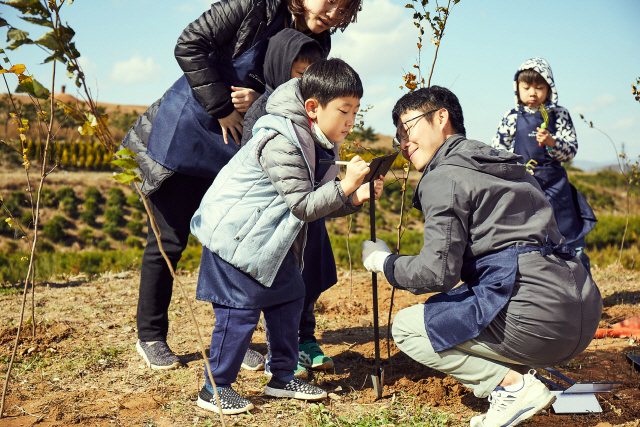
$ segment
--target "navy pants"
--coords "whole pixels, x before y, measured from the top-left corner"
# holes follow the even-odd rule
[[[233,308],[212,303],[216,320],[211,339],[209,363],[211,367],[214,380],[218,387],[228,386],[235,382],[254,330],[260,318],[260,312],[264,313],[265,328],[268,328],[267,344],[271,357],[269,363],[270,372],[277,377],[285,377],[293,374],[297,366],[298,358],[298,343],[297,336],[304,297],[289,302],[264,308],[250,309]],[[205,383],[210,383],[205,365]]]
[[[162,246],[170,261],[175,269],[187,244],[190,231],[190,221],[205,193],[211,185],[213,180],[176,173],[166,179],[156,191],[149,196],[149,202],[161,234]],[[143,341],[166,341],[168,330],[168,310],[172,295],[173,281],[170,271],[159,249],[158,243],[148,219],[148,237],[141,264],[141,273],[137,314],[138,337]]]
[[[316,294],[318,295],[305,296],[304,299],[298,334],[299,343],[310,339],[316,342],[314,334],[315,333],[316,321],[314,313],[315,304],[321,294]]]

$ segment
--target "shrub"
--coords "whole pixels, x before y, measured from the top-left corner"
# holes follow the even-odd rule
[[[18,216],[22,208],[27,206],[26,199],[26,194],[21,191],[15,191],[11,193],[9,198],[4,200],[4,204],[9,211],[15,216]]]
[[[52,219],[48,223],[44,225],[42,232],[43,236],[53,241],[57,242],[61,240],[66,236],[65,229],[68,225],[67,221],[62,215],[57,215]]]
[[[61,188],[56,192],[56,196],[58,200],[63,200],[68,197],[71,198],[75,199],[76,197],[75,193],[71,187],[66,186]]]
[[[92,244],[94,239],[93,232],[93,230],[89,228],[83,228],[78,234],[79,239],[86,244]]]
[[[53,253],[55,250],[54,246],[50,243],[44,240],[39,240],[36,244],[36,249],[38,253]]]
[[[140,234],[143,228],[143,223],[138,221],[132,221],[126,224],[126,228],[132,235],[136,235]]]
[[[108,235],[115,240],[120,240],[125,236],[118,225],[112,222],[107,222],[103,224],[102,229],[104,233]]]
[[[131,213],[131,216],[133,220],[141,220],[142,218],[142,212],[136,210]]]
[[[42,206],[51,207],[57,207],[58,203],[58,200],[54,192],[49,188],[43,188],[40,195],[40,202]]]
[[[104,198],[101,193],[100,190],[95,187],[88,187],[84,194],[85,201],[92,200],[93,200],[98,203],[102,203],[104,202]]]
[[[116,206],[121,207],[126,203],[126,198],[122,190],[116,187],[113,187],[109,189],[108,195],[107,206]]]
[[[135,192],[126,199],[126,203],[133,208],[140,210],[144,210],[144,204],[140,200]]]
[[[104,215],[106,222],[110,222],[117,226],[121,225],[123,221],[124,217],[124,212],[120,206],[113,206],[105,209]]]
[[[142,248],[142,241],[134,236],[130,236],[126,238],[125,243],[128,247],[134,248],[138,248],[138,249]]]
[[[89,212],[93,214],[98,214],[100,210],[98,202],[95,199],[91,198],[90,199],[86,199],[84,203],[83,204],[85,212]]]
[[[24,212],[23,212],[20,218],[20,224],[24,226],[24,227],[28,227],[32,224],[33,220],[33,216],[31,211],[26,211]]]
[[[96,223],[96,217],[94,213],[92,212],[86,211],[81,214],[80,213],[79,219],[83,222],[88,225],[95,225]]]
[[[64,197],[61,202],[65,213],[65,214],[71,217],[73,217],[77,215],[78,211],[78,204],[75,198],[69,197]]]
[[[99,249],[104,251],[109,250],[111,249],[109,240],[104,239],[106,240],[103,240],[99,241],[97,245]]]

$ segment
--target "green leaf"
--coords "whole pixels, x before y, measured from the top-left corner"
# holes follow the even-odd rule
[[[16,93],[26,93],[37,98],[42,99],[48,99],[50,94],[47,88],[40,84],[36,79],[32,79],[32,81],[20,83],[15,90]]]
[[[121,158],[119,159],[115,159],[111,161],[111,163],[117,166],[127,170],[131,170],[137,168],[138,164],[136,160],[131,158]]]
[[[50,28],[54,28],[53,27],[51,23],[48,19],[37,18],[33,17],[23,16],[22,19],[33,24],[50,27]]]
[[[115,155],[120,156],[126,156],[133,157],[137,157],[137,153],[129,149],[125,148],[124,148],[115,153]]]
[[[133,171],[126,171],[124,172],[113,176],[113,180],[114,179],[123,184],[129,184],[133,182],[142,182],[142,180],[138,174],[137,174]]]
[[[42,37],[35,41],[35,43],[43,46],[53,51],[63,51],[63,48],[56,37],[55,33],[52,31],[45,33]]]
[[[8,30],[7,35],[7,41],[15,40],[16,41],[28,39],[28,37],[29,33],[16,28],[12,28]]]

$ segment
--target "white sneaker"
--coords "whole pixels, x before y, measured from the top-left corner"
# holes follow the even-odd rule
[[[536,370],[530,370],[524,377],[524,385],[520,390],[513,392],[506,391],[500,386],[489,395],[490,407],[487,413],[472,418],[470,422],[470,427],[512,427],[533,416],[544,409],[548,408],[554,403],[556,398],[546,387],[542,382],[535,378]]]

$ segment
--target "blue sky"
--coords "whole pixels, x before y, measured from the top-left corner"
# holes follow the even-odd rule
[[[451,88],[459,98],[463,108],[468,137],[490,142],[504,113],[514,105],[512,80],[515,70],[526,59],[536,56],[544,57],[552,67],[559,95],[559,103],[570,111],[578,132],[579,149],[575,164],[586,168],[613,163],[617,160],[609,141],[579,119],[580,112],[611,137],[620,149],[623,142],[628,155],[636,159],[640,152],[640,104],[631,97],[631,85],[640,75],[640,56],[637,51],[640,28],[634,20],[640,15],[640,3],[636,0],[602,1],[534,1],[462,0],[452,11],[439,52],[432,83]],[[208,8],[211,2],[206,0],[185,0],[180,2],[164,0],[78,0],[63,9],[63,18],[76,32],[76,42],[88,80],[99,101],[121,104],[150,105],[182,74],[173,56],[174,45],[182,30]],[[365,124],[378,132],[390,135],[396,132],[390,120],[390,110],[401,94],[402,75],[417,62],[417,30],[412,22],[410,10],[405,8],[406,0],[365,0],[357,23],[334,35],[331,56],[340,57],[350,63],[362,77],[365,89],[362,105],[374,105],[365,117]],[[38,65],[45,56],[37,47],[25,46],[9,54],[12,63],[25,63],[32,74],[44,83],[50,80],[50,64]],[[31,37],[38,37],[40,30],[16,19],[9,8],[3,7],[1,15],[16,27],[32,32]],[[422,56],[423,69],[429,70],[435,47],[426,41]],[[73,94],[74,86],[63,76],[57,85],[67,84],[68,92]],[[433,0],[427,10],[435,8]]]

